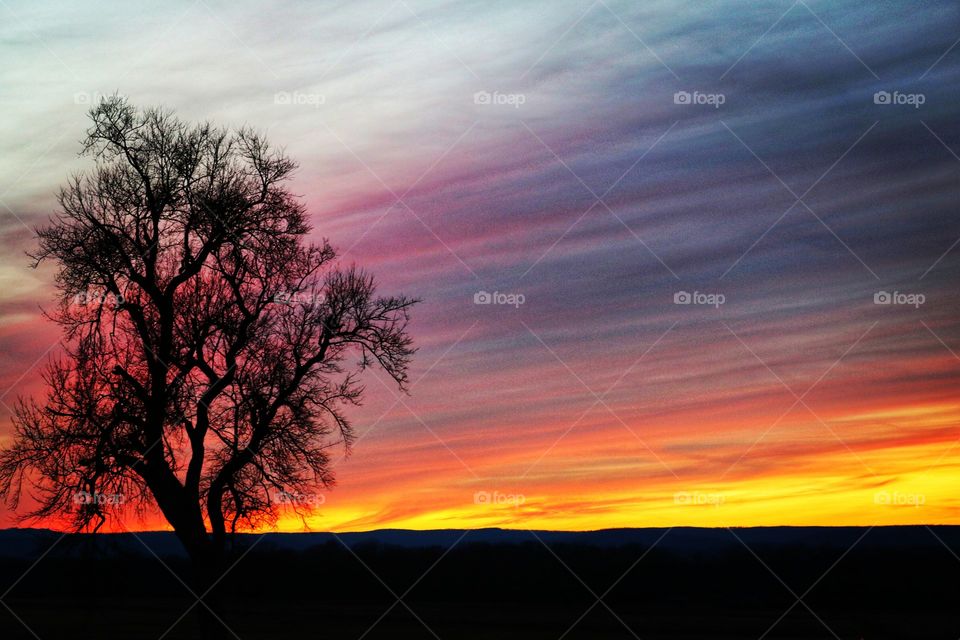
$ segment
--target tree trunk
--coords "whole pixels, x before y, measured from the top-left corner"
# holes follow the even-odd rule
[[[202,640],[218,640],[232,638],[232,635],[220,620],[222,613],[219,582],[226,568],[224,561],[222,545],[217,545],[210,537],[199,514],[199,509],[195,512],[167,504],[168,519],[174,526],[174,532],[186,552],[190,562],[190,575],[186,582],[199,601],[194,607],[196,637]]]

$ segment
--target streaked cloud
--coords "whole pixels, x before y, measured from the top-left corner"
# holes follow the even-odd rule
[[[383,288],[424,298],[413,323],[420,350],[412,377],[424,376],[402,404],[374,378],[356,421],[363,438],[339,470],[340,485],[313,525],[327,527],[506,525],[587,528],[671,523],[732,524],[836,522],[870,522],[872,491],[910,479],[931,497],[924,510],[883,512],[888,521],[956,521],[956,507],[940,489],[956,474],[957,382],[960,377],[958,305],[960,158],[958,8],[954,3],[720,2],[423,2],[401,0],[319,5],[206,2],[116,7],[97,2],[0,5],[0,93],[0,323],[0,393],[15,385],[3,402],[38,387],[34,363],[58,338],[39,318],[37,304],[49,304],[51,273],[27,270],[28,230],[53,210],[56,185],[87,162],[76,157],[88,101],[117,90],[142,104],[166,104],[188,118],[259,127],[302,163],[294,188],[311,206],[315,231],[378,274]],[[500,486],[528,495],[526,520],[514,511],[477,511],[468,496]],[[723,511],[678,509],[670,496],[699,489],[736,495]],[[873,304],[879,291],[924,293],[922,307]],[[521,307],[473,304],[477,291],[524,294]],[[678,291],[724,294],[721,307],[673,304]],[[922,106],[874,103],[881,91],[925,96]],[[723,96],[723,104],[677,104],[676,93]]]

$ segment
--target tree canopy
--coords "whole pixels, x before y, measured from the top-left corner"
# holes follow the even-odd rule
[[[110,97],[92,108],[83,153],[93,158],[94,169],[74,177],[59,191],[59,212],[38,232],[39,248],[32,258],[57,263],[58,306],[49,316],[62,327],[66,349],[45,368],[46,398],[19,400],[14,417],[15,441],[0,453],[0,487],[14,508],[25,490],[40,504],[29,516],[71,515],[77,528],[97,528],[116,510],[159,508],[193,558],[217,552],[229,532],[271,523],[285,506],[278,496],[310,494],[332,485],[331,449],[350,446],[353,431],[344,409],[359,402],[364,389],[357,378],[366,367],[379,366],[403,389],[413,348],[407,329],[412,298],[377,296],[374,278],[355,266],[341,266],[329,242],[308,243],[309,226],[304,205],[285,186],[297,165],[250,128],[233,131],[208,124],[188,124],[164,108],[138,109],[122,97]]]

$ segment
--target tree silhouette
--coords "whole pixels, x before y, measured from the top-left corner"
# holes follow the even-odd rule
[[[289,496],[312,495],[333,483],[330,448],[351,446],[351,428],[343,410],[361,399],[360,372],[369,366],[381,366],[403,389],[413,348],[407,332],[409,297],[376,297],[373,278],[359,269],[338,267],[329,243],[308,244],[305,208],[284,186],[296,164],[248,128],[233,132],[206,124],[190,125],[163,109],[138,109],[116,95],[94,106],[83,152],[96,160],[91,173],[73,177],[59,193],[60,210],[39,233],[35,263],[56,261],[59,307],[49,316],[63,327],[66,352],[46,368],[47,398],[42,402],[20,399],[14,413],[15,441],[0,454],[0,490],[14,509],[26,491],[40,503],[27,517],[71,516],[76,527],[97,529],[119,511],[159,508],[197,568],[212,570],[221,561],[229,533],[270,523],[297,501]]]

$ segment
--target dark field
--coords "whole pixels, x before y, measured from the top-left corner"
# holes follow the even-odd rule
[[[873,529],[671,530],[655,547],[638,541],[660,538],[663,529],[582,534],[464,532],[355,534],[335,539],[325,535],[242,537],[233,566],[205,600],[223,621],[215,631],[244,640],[284,638],[530,638],[959,638],[960,630],[960,559],[954,556],[960,533],[947,526]],[[35,545],[36,552],[0,558],[5,608],[0,608],[0,638],[140,639],[218,637],[197,619],[201,607],[188,589],[190,569],[163,533],[142,536],[146,545],[127,536],[65,538],[37,563],[38,555],[60,536],[47,533],[31,541],[1,537],[7,552],[19,545]]]

